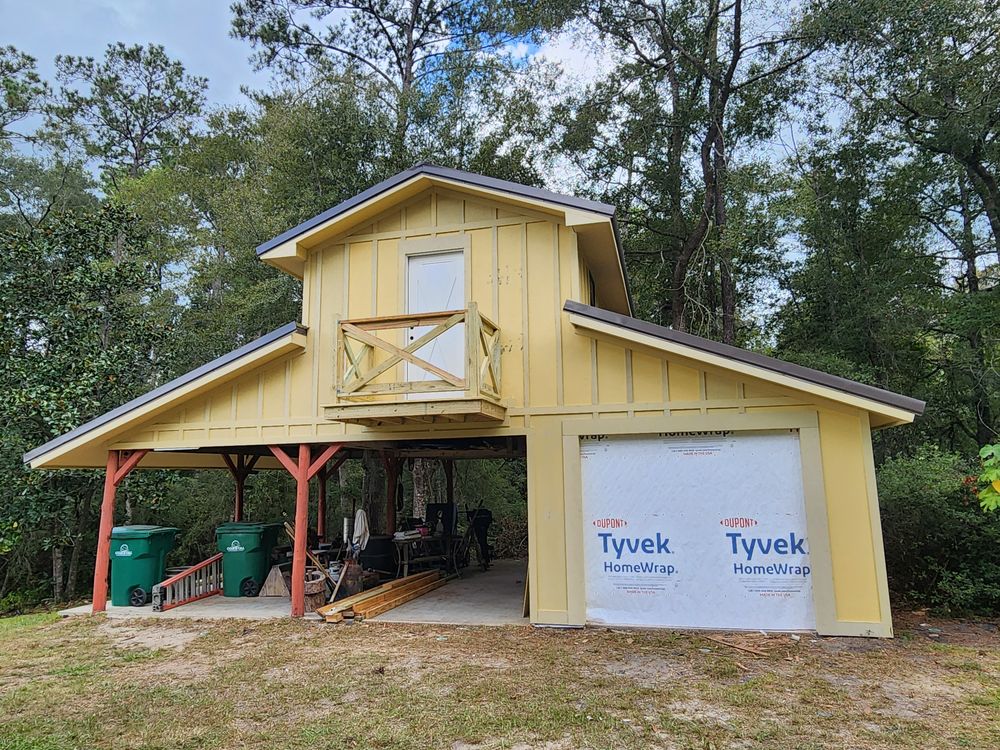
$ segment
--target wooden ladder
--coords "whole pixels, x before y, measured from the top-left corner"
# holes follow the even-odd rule
[[[164,611],[217,594],[222,593],[222,561],[223,553],[220,552],[202,562],[190,567],[154,586],[152,593],[153,611]]]

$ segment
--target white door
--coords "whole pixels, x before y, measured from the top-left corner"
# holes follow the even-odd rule
[[[457,310],[465,308],[465,293],[464,252],[460,250],[445,252],[407,256],[407,314]],[[453,327],[414,352],[417,356],[460,378],[464,376],[464,323]],[[407,362],[406,367],[406,381],[411,382],[440,380],[439,376]],[[431,330],[433,325],[407,328],[405,345],[408,345]],[[412,398],[423,399],[453,395],[453,392],[411,393]]]
[[[690,433],[582,439],[580,445],[584,519],[584,554],[588,621],[600,624],[728,629],[805,630],[815,629],[811,574],[798,432],[792,431],[760,433]]]

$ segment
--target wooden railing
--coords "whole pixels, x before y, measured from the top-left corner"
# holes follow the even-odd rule
[[[179,573],[154,586],[152,593],[153,611],[164,611],[214,595],[220,594],[222,590],[222,561],[223,553],[220,552],[202,562]]]
[[[337,330],[336,369],[336,392],[340,399],[369,399],[373,396],[459,392],[466,398],[500,398],[500,369],[501,353],[500,334],[497,325],[480,313],[475,303],[471,303],[468,309],[409,315],[387,316],[339,321]],[[464,372],[451,372],[416,353],[459,324],[464,324]],[[397,332],[427,326],[434,327],[415,340],[402,347],[390,340],[402,338]],[[436,377],[436,379],[407,379],[406,362]]]

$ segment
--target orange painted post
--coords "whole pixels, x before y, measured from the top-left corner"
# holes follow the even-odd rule
[[[318,481],[317,525],[316,530],[317,536],[320,541],[325,541],[326,533],[326,504],[327,482],[327,469],[324,465],[317,473]]]
[[[302,442],[299,446],[299,453],[296,480],[295,533],[293,549],[291,603],[291,617],[300,617],[304,615],[304,592],[305,582],[309,491],[310,445]]]
[[[94,576],[92,602],[92,612],[106,612],[110,553],[110,539],[113,526],[116,488],[149,451],[145,450],[136,451],[125,456],[122,452],[111,450],[108,455],[98,534],[98,542]]]
[[[119,452],[111,450],[108,454],[98,534],[97,552],[93,584],[92,609],[93,613],[106,611],[110,557],[110,539],[113,523],[116,489],[115,478],[118,468]]]
[[[342,446],[338,444],[328,446],[315,461],[311,461],[311,445],[303,443],[299,445],[298,461],[293,460],[279,445],[268,446],[271,452],[296,480],[296,497],[292,573],[291,608],[292,617],[300,617],[304,615],[304,595],[307,543],[309,484],[310,479],[322,470],[328,461],[341,450]]]

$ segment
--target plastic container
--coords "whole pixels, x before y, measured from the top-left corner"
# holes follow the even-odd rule
[[[178,528],[151,525],[131,525],[112,528],[110,553],[111,565],[111,604],[118,606],[144,606],[150,599],[153,586],[166,578],[166,556],[173,547]]]
[[[228,597],[257,596],[269,571],[272,551],[277,542],[281,528],[281,524],[234,522],[221,525],[216,529],[217,549],[223,553],[222,565],[223,577],[223,595]]]

